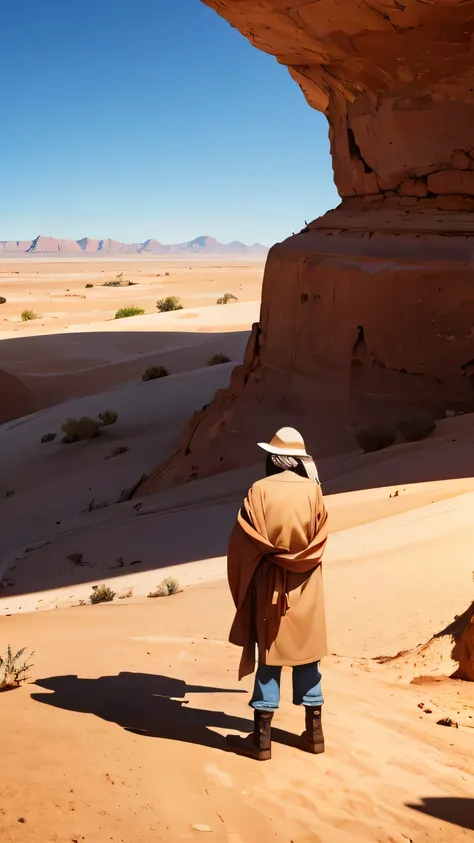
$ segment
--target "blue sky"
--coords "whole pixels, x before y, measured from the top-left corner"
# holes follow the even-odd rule
[[[309,107],[287,71],[271,57],[254,49],[241,35],[199,0],[83,0],[79,3],[60,0],[4,0],[0,24],[0,77],[3,81],[0,111],[0,239],[30,239],[40,233],[76,239],[86,235],[132,241],[155,237],[163,242],[181,242],[205,233],[226,242],[232,239],[270,244],[286,236],[337,203],[328,148],[326,118]]]

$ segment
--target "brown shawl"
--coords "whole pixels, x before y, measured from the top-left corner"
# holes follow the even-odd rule
[[[250,489],[238,516],[229,540],[228,555],[228,580],[236,611],[229,639],[231,643],[243,648],[239,672],[239,679],[253,672],[255,665],[255,645],[264,646],[268,650],[276,638],[281,620],[288,608],[287,574],[310,574],[320,565],[328,537],[327,514],[319,485],[288,472],[281,475],[260,481]],[[307,515],[298,519],[298,503]],[[278,477],[291,481],[281,484]]]

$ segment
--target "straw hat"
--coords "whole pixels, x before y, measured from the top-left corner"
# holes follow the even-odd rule
[[[273,437],[270,443],[258,443],[259,447],[271,454],[287,456],[304,457],[308,456],[303,438],[299,432],[293,428],[286,427],[279,430]]]

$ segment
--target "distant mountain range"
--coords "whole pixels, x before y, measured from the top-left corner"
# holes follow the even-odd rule
[[[268,252],[268,248],[260,244],[246,245],[238,241],[234,241],[224,244],[211,237],[201,236],[187,242],[171,245],[166,245],[154,239],[148,239],[141,243],[126,244],[115,240],[109,239],[100,240],[86,237],[79,240],[60,239],[41,235],[30,241],[0,241],[0,255],[25,253],[46,254],[60,253],[69,254],[124,254],[177,255],[247,254],[264,255]]]

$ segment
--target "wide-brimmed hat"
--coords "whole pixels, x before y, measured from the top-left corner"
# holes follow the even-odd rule
[[[293,428],[286,427],[277,431],[269,443],[258,443],[258,446],[270,454],[299,457],[308,457],[304,440],[300,433]]]

